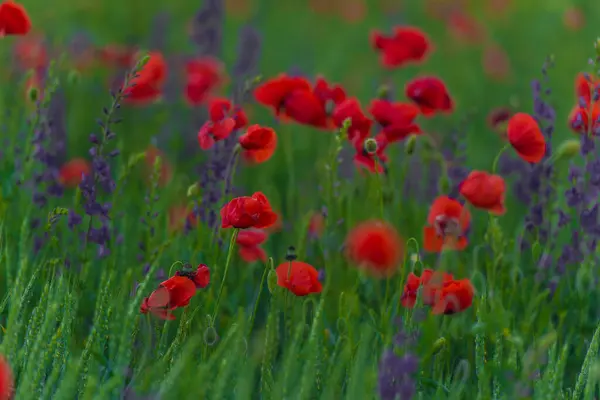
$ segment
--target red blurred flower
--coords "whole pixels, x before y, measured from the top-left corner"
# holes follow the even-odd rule
[[[322,285],[318,279],[318,271],[312,266],[306,263],[298,261],[293,261],[280,264],[276,269],[276,273],[278,278],[277,284],[282,287],[288,290],[297,296],[305,296],[312,293],[320,293],[322,290]]]
[[[413,308],[416,304],[418,289],[422,287],[422,301],[424,305],[430,306],[434,303],[435,292],[447,282],[453,281],[453,276],[449,273],[434,271],[430,269],[424,269],[420,277],[411,272],[408,276],[401,298],[401,303],[403,307],[409,308]]]
[[[239,143],[243,150],[242,155],[246,161],[255,164],[264,162],[270,159],[274,154],[277,144],[277,136],[275,132],[272,128],[264,127],[257,125],[252,125],[247,129],[246,133],[239,138]]]
[[[507,124],[512,115],[511,109],[507,107],[499,107],[490,111],[487,117],[487,122],[489,126],[504,138],[506,137],[506,132]]]
[[[585,15],[580,8],[575,6],[571,6],[564,11],[563,18],[563,23],[567,29],[574,32],[582,29],[585,25]]]
[[[414,79],[407,84],[405,88],[406,96],[414,102],[420,109],[424,116],[431,116],[437,112],[453,112],[453,102],[443,81],[436,77],[428,76]]]
[[[186,222],[191,227],[195,227],[197,224],[197,218],[190,208],[184,205],[178,205],[170,208],[168,212],[168,228],[170,232],[176,232],[182,230],[185,226]]]
[[[371,220],[359,224],[352,229],[348,234],[345,243],[345,253],[347,258],[354,264],[360,268],[365,269],[377,276],[388,277],[394,274],[400,265],[404,252],[404,244],[402,239],[394,227],[384,221],[376,220]]]
[[[482,56],[482,65],[485,72],[490,78],[500,81],[505,80],[508,76],[511,70],[510,61],[506,52],[503,48],[495,44],[488,44],[484,49]]]
[[[178,276],[176,275],[161,283],[158,289],[155,290],[147,297],[143,301],[140,308],[140,312],[145,314],[150,312],[162,319],[174,320],[176,318],[171,312],[180,307],[184,307],[188,305],[191,299],[196,294],[196,285],[194,281],[185,276]]]
[[[355,153],[353,160],[356,167],[360,169],[364,167],[369,171],[373,173],[386,173],[385,163],[389,160],[385,152],[389,143],[384,134],[379,134],[374,137],[375,138],[355,139],[353,143],[355,149]],[[374,152],[367,150],[366,145],[368,140],[374,140],[376,149]]]
[[[235,198],[223,206],[220,212],[222,220],[222,228],[229,228],[231,227],[240,229],[255,228],[267,228],[275,224],[277,220],[277,214],[272,209],[266,196],[260,192],[256,192],[250,197],[246,196]]]
[[[479,44],[485,42],[487,33],[485,27],[478,22],[474,17],[463,10],[453,10],[446,19],[447,28],[457,41],[469,44]]]
[[[348,139],[352,142],[365,140],[369,135],[373,121],[366,116],[363,111],[357,98],[348,98],[335,107],[332,114],[332,118],[336,127],[340,129],[343,125],[345,120],[350,119],[351,123],[348,129]]]
[[[274,234],[281,231],[283,228],[283,220],[281,215],[279,212],[275,212],[277,218],[276,222],[272,225],[266,228],[265,227],[265,232],[270,235]]]
[[[402,140],[412,134],[418,134],[422,132],[419,126],[413,122],[419,113],[419,108],[413,104],[398,102],[393,103],[389,101],[379,99],[371,101],[369,111],[373,117],[379,124],[383,128],[382,131],[389,143]]]
[[[445,314],[447,315],[461,312],[469,308],[472,304],[475,291],[469,279],[463,279],[459,280],[454,280],[444,283],[439,289],[435,291],[434,301],[432,305],[432,314]]]
[[[374,49],[379,50],[381,54],[381,62],[384,67],[391,68],[401,67],[409,63],[414,63],[423,61],[427,56],[431,49],[429,38],[419,29],[415,27],[400,26],[394,28],[391,36],[386,36],[377,31],[371,33],[371,43]]]
[[[495,215],[501,215],[505,213],[504,199],[505,197],[505,184],[504,180],[501,176],[489,174],[483,171],[472,171],[465,180],[461,182],[459,186],[460,194],[471,204],[475,207],[486,210]]]
[[[167,65],[161,53],[157,52],[150,52],[148,61],[138,74],[136,78],[132,79],[124,90],[125,97],[125,101],[132,104],[143,105],[156,101],[161,95],[162,91],[162,87],[167,75]]]
[[[158,182],[160,186],[166,186],[171,180],[173,176],[173,170],[170,163],[166,158],[163,152],[154,146],[150,145],[147,149],[145,155],[145,160],[148,182],[153,174],[154,168],[154,164],[159,156],[161,160],[161,168],[159,177]]]
[[[107,67],[114,67],[123,69],[127,69],[132,67],[136,60],[135,58],[138,53],[138,49],[111,44],[97,48],[95,53],[98,60]]]
[[[14,381],[12,371],[10,366],[8,362],[4,357],[5,356],[0,355],[0,400],[8,400],[12,397],[14,389]]]
[[[201,149],[206,150],[210,148],[217,142],[226,139],[234,130],[242,128],[247,125],[248,121],[247,117],[242,108],[233,106],[229,100],[220,98],[215,98],[210,102],[209,110],[210,120],[205,123],[200,129],[198,133],[198,141]]]
[[[251,263],[259,260],[266,263],[267,257],[267,253],[259,246],[266,241],[267,235],[265,231],[260,229],[248,229],[239,232],[236,239],[240,258],[246,262]]]
[[[577,98],[577,104],[572,110],[569,116],[569,125],[575,133],[586,134],[589,132],[593,135],[597,135],[600,128],[600,100],[595,96],[593,96],[595,92],[600,93],[600,82],[594,78],[583,74],[579,74],[576,79],[575,86],[575,91]],[[592,125],[590,130],[590,110],[591,114]]]
[[[536,120],[528,114],[524,113],[516,113],[509,121],[507,131],[508,140],[519,156],[524,160],[531,163],[539,163],[543,158],[546,151],[546,142],[542,133]]]
[[[427,221],[428,225],[424,227],[423,231],[424,243],[424,250],[430,252],[440,252],[447,249],[458,250],[464,250],[469,243],[464,235],[470,224],[470,212],[459,202],[446,196],[440,196],[433,201],[429,212]]]
[[[48,56],[43,37],[38,34],[29,34],[26,36],[20,37],[15,41],[13,53],[18,64],[22,69],[32,69],[36,70],[44,67],[48,65]]]
[[[66,163],[60,168],[59,173],[59,180],[62,185],[69,188],[73,188],[78,186],[81,182],[84,176],[91,174],[91,167],[88,161],[84,159],[80,158],[74,158]]]
[[[215,90],[224,80],[224,68],[221,62],[213,58],[207,57],[193,60],[186,62],[186,71],[185,98],[189,105],[196,106],[202,104],[212,95]]]
[[[189,264],[186,264],[183,269],[176,272],[175,276],[185,277],[192,281],[197,289],[202,289],[208,286],[210,282],[210,270],[207,265],[203,264],[199,264],[194,270]]]
[[[31,29],[31,21],[25,9],[22,5],[10,0],[0,3],[0,37],[10,35],[26,35]]]

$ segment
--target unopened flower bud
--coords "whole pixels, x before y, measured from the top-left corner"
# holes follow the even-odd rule
[[[405,150],[406,154],[413,154],[416,146],[417,140],[417,135],[411,135],[406,139],[405,146]]]
[[[377,97],[380,99],[384,100],[388,100],[390,95],[391,90],[390,89],[388,85],[383,85],[381,86],[380,86],[377,92]]]
[[[365,140],[364,145],[364,149],[366,153],[371,155],[376,154],[378,149],[378,145],[376,140],[372,138],[370,138]]]
[[[36,102],[38,100],[39,96],[39,91],[37,87],[33,86],[29,88],[28,93],[28,97],[32,102]]]
[[[581,145],[580,141],[576,139],[570,139],[562,142],[559,146],[557,152],[557,156],[559,159],[566,158],[572,158],[580,153]]]
[[[434,342],[432,348],[432,354],[435,355],[439,353],[441,351],[446,347],[447,341],[444,337],[441,337]]]
[[[187,192],[187,197],[195,197],[198,195],[199,191],[199,184],[197,183],[195,183],[188,187]]]

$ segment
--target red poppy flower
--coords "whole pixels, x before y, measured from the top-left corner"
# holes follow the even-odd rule
[[[356,152],[353,158],[355,166],[359,169],[365,168],[372,173],[386,173],[385,164],[389,160],[385,152],[389,143],[384,134],[380,134],[374,137],[376,145],[376,152],[369,152],[365,147],[365,142],[371,138],[367,138],[362,140],[356,139],[353,143]]]
[[[266,196],[260,192],[256,192],[250,197],[246,196],[235,198],[223,206],[221,210],[222,226],[223,229],[232,227],[240,229],[255,228],[267,228],[275,224],[277,220],[277,214],[272,209]]]
[[[386,100],[382,100],[378,99],[371,102],[369,111],[373,117],[382,127],[382,131],[389,143],[402,140],[412,134],[418,134],[422,132],[419,126],[413,122],[419,113],[419,108],[412,104],[398,102],[394,103]]]
[[[18,37],[14,44],[13,53],[18,64],[23,70],[32,69],[36,70],[48,66],[48,55],[44,41],[43,36],[38,34],[33,34],[31,33],[26,36]]]
[[[130,81],[128,87],[124,88],[125,101],[132,104],[143,105],[156,101],[161,96],[163,84],[167,74],[167,65],[161,53],[157,52],[150,52],[149,59],[145,66],[139,71],[138,76]]]
[[[193,227],[197,226],[197,218],[195,214],[186,206],[178,205],[170,208],[168,212],[168,228],[170,232],[176,232],[182,230],[185,226],[186,223]]]
[[[173,176],[173,170],[169,162],[163,152],[154,146],[150,145],[147,149],[145,154],[146,174],[149,182],[154,170],[154,164],[159,156],[161,160],[161,169],[160,174],[158,180],[159,185],[164,187],[170,182]]]
[[[424,305],[431,306],[434,302],[435,296],[435,292],[447,282],[453,281],[453,277],[451,274],[434,271],[430,269],[424,269],[420,277],[411,272],[408,276],[401,298],[401,303],[403,307],[409,308],[413,308],[416,304],[418,289],[422,287],[422,300]]]
[[[420,29],[413,27],[402,26],[394,28],[392,36],[383,36],[380,32],[376,31],[371,34],[371,42],[373,47],[381,52],[381,62],[384,67],[391,68],[400,67],[410,63],[415,63],[423,61],[431,50],[429,38]]]
[[[258,103],[272,108],[278,117],[285,106],[286,98],[296,91],[310,91],[311,87],[310,82],[303,78],[297,77],[291,77],[283,74],[279,76],[266,81],[255,88],[254,93],[254,97]]]
[[[75,158],[66,163],[60,168],[59,175],[59,180],[62,185],[66,187],[71,188],[78,186],[81,182],[84,176],[91,174],[91,167],[88,161],[84,159],[80,158]]]
[[[0,355],[0,400],[9,400],[13,394],[14,388],[14,383],[12,371],[10,366],[8,362],[4,357],[5,356]]]
[[[239,107],[234,107],[228,99],[216,98],[211,101],[209,108],[209,112],[210,120],[205,123],[200,129],[198,133],[198,141],[201,149],[206,150],[210,148],[217,142],[228,138],[233,131],[247,126],[248,120],[244,110]]]
[[[183,269],[176,272],[176,276],[185,277],[192,281],[197,289],[202,289],[208,286],[210,282],[210,270],[206,264],[200,264],[194,269],[187,263]]]
[[[212,95],[215,90],[224,80],[224,67],[218,60],[208,57],[187,61],[186,68],[185,99],[189,105],[194,106],[202,104]]]
[[[472,304],[475,291],[474,288],[469,279],[463,279],[459,280],[453,280],[446,282],[438,289],[435,292],[432,308],[432,314],[445,314],[447,315],[457,313],[468,309]]]
[[[351,142],[363,140],[369,136],[373,121],[366,117],[357,98],[348,98],[337,106],[335,108],[332,114],[332,118],[336,127],[341,128],[346,120],[350,119],[351,123],[348,129],[348,138]]]
[[[575,133],[586,134],[589,132],[593,135],[597,135],[600,130],[600,100],[594,100],[592,97],[593,93],[597,91],[600,92],[600,82],[596,81],[593,77],[587,77],[583,74],[579,74],[576,79],[575,86],[575,91],[577,98],[577,104],[572,110],[569,116],[569,125]],[[591,108],[591,114],[592,125],[590,130],[590,106]]]
[[[318,271],[312,266],[306,263],[298,261],[292,261],[281,264],[276,268],[276,272],[278,279],[277,284],[282,287],[288,290],[297,296],[305,296],[312,293],[320,293],[322,290],[322,285],[318,279]]]
[[[388,277],[394,274],[400,265],[404,252],[404,244],[402,239],[393,226],[384,221],[374,220],[361,223],[356,226],[349,232],[345,242],[345,253],[347,258],[354,264],[360,268],[365,269],[377,276]]]
[[[235,123],[234,129],[240,129],[245,127],[248,123],[248,119],[244,111],[241,107],[237,106],[234,107],[228,99],[222,98],[213,98],[210,103],[209,110],[210,119],[214,122],[220,121],[226,118],[230,117],[234,119]]]
[[[509,121],[507,131],[508,140],[519,156],[524,160],[531,163],[539,163],[543,158],[546,151],[546,142],[542,133],[536,120],[528,114],[524,113],[516,113]]]
[[[149,297],[146,297],[143,301],[140,308],[140,312],[144,314],[150,312],[162,319],[174,320],[175,316],[171,312],[177,308],[187,306],[196,292],[196,285],[194,281],[185,276],[178,276],[176,275],[161,283],[158,289],[152,292]]]
[[[243,149],[242,156],[247,161],[254,164],[265,162],[273,156],[277,145],[277,136],[274,130],[270,128],[257,125],[253,125],[249,127],[244,135],[240,136],[239,141],[240,145]]]
[[[420,109],[424,116],[431,116],[438,112],[453,112],[453,102],[443,81],[436,77],[427,76],[414,79],[407,84],[405,88],[406,96],[414,102]]]
[[[260,260],[261,261],[266,262],[267,258],[267,253],[259,246],[266,241],[267,235],[264,230],[256,229],[248,229],[239,232],[236,240],[240,257],[243,261],[250,263]]]
[[[286,116],[298,123],[319,128],[328,128],[328,118],[326,110],[321,101],[312,90],[296,90],[289,94],[285,99],[283,107],[283,110]]]
[[[472,171],[465,180],[461,182],[459,186],[460,194],[471,204],[475,207],[486,210],[495,215],[501,215],[505,213],[504,199],[505,197],[505,184],[504,180],[501,176],[489,174],[483,171]]]
[[[31,29],[31,22],[26,10],[22,5],[10,0],[6,0],[0,4],[0,36],[13,35],[26,35]]]
[[[580,73],[577,75],[575,83],[575,93],[580,106],[588,108],[592,100],[592,93],[594,86],[594,78],[590,77]]]
[[[428,217],[428,226],[424,227],[423,233],[424,237],[424,250],[430,252],[440,252],[445,249],[460,250],[464,250],[469,242],[464,235],[470,224],[470,212],[459,202],[446,196],[440,196],[434,200],[431,206]]]
[[[281,231],[283,228],[283,219],[280,212],[275,212],[277,218],[276,222],[272,225],[264,229],[269,235],[271,235]]]
[[[577,105],[573,107],[573,108],[568,117],[569,121],[569,126],[575,133],[582,134],[587,134],[589,126],[589,115],[588,110]]]

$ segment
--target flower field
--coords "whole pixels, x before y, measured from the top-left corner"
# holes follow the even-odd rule
[[[409,1],[328,0],[297,2],[262,0],[209,0],[186,2],[5,0],[0,3],[0,114],[0,400],[79,399],[169,399],[594,400],[600,398],[600,220],[600,70],[600,5],[585,1],[437,0]]]

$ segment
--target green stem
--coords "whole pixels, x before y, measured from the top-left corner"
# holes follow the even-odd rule
[[[227,255],[225,267],[221,284],[217,297],[215,306],[215,310],[213,314],[212,323],[213,327],[219,310],[220,301],[224,287],[227,274],[231,261],[236,242],[236,240],[238,233],[237,227],[233,232],[231,238]]]
[[[253,328],[255,317],[257,312],[260,299],[264,286],[264,283],[269,270],[272,269],[271,261],[268,261],[265,266],[260,285],[258,293],[250,320],[248,335],[249,337],[251,333]]]
[[[501,156],[510,146],[510,144],[506,144],[499,152],[496,156],[493,162],[492,167],[492,174],[495,174],[497,169],[498,164]]]

